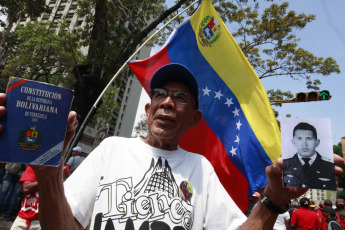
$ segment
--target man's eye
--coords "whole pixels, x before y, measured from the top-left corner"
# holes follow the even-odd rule
[[[163,91],[159,91],[161,90],[157,91],[159,90],[155,91],[153,97],[156,98],[162,98],[167,97],[167,93]]]
[[[188,94],[181,92],[175,92],[174,95],[175,100],[179,102],[186,103],[188,102]]]

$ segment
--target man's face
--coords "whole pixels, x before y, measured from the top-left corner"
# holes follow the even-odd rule
[[[314,136],[312,131],[308,130],[303,130],[297,129],[295,132],[295,136],[293,137],[292,142],[297,149],[297,153],[302,157],[310,157],[314,155],[315,153],[315,149],[319,144],[319,140],[316,140]]]
[[[145,107],[148,123],[148,133],[147,138],[151,143],[159,143],[175,145],[189,128],[193,128],[197,125],[201,118],[201,111],[195,109],[194,101],[190,100],[188,104],[182,104],[172,100],[171,95],[160,101],[152,99],[151,104],[147,104]],[[182,92],[186,92],[192,95],[191,91],[187,87],[186,85],[180,82],[168,82],[159,87],[165,89],[170,93],[178,91]]]
[[[322,211],[322,215],[327,218],[331,215],[327,212],[325,211],[324,211]]]

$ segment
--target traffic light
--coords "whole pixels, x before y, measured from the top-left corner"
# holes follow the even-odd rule
[[[330,100],[331,98],[331,96],[328,90],[325,90],[321,91],[317,91],[307,92],[303,92],[297,93],[295,98],[292,100],[295,102],[302,102],[315,101]]]
[[[329,91],[325,90],[319,92],[319,97],[320,99],[318,100],[330,100],[331,99],[331,95],[330,95]]]

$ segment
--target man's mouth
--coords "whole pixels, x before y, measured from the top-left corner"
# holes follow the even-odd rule
[[[156,116],[155,119],[157,121],[164,123],[168,123],[173,122],[174,124],[175,120],[175,119],[169,116],[159,115],[160,116]]]

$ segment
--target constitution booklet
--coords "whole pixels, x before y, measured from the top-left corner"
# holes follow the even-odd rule
[[[58,166],[63,148],[67,124],[67,120],[73,98],[73,92],[72,90],[45,83],[15,77],[11,77],[8,84],[6,94],[6,115],[0,121],[3,126],[3,131],[0,135],[0,162],[12,162],[37,165]]]

